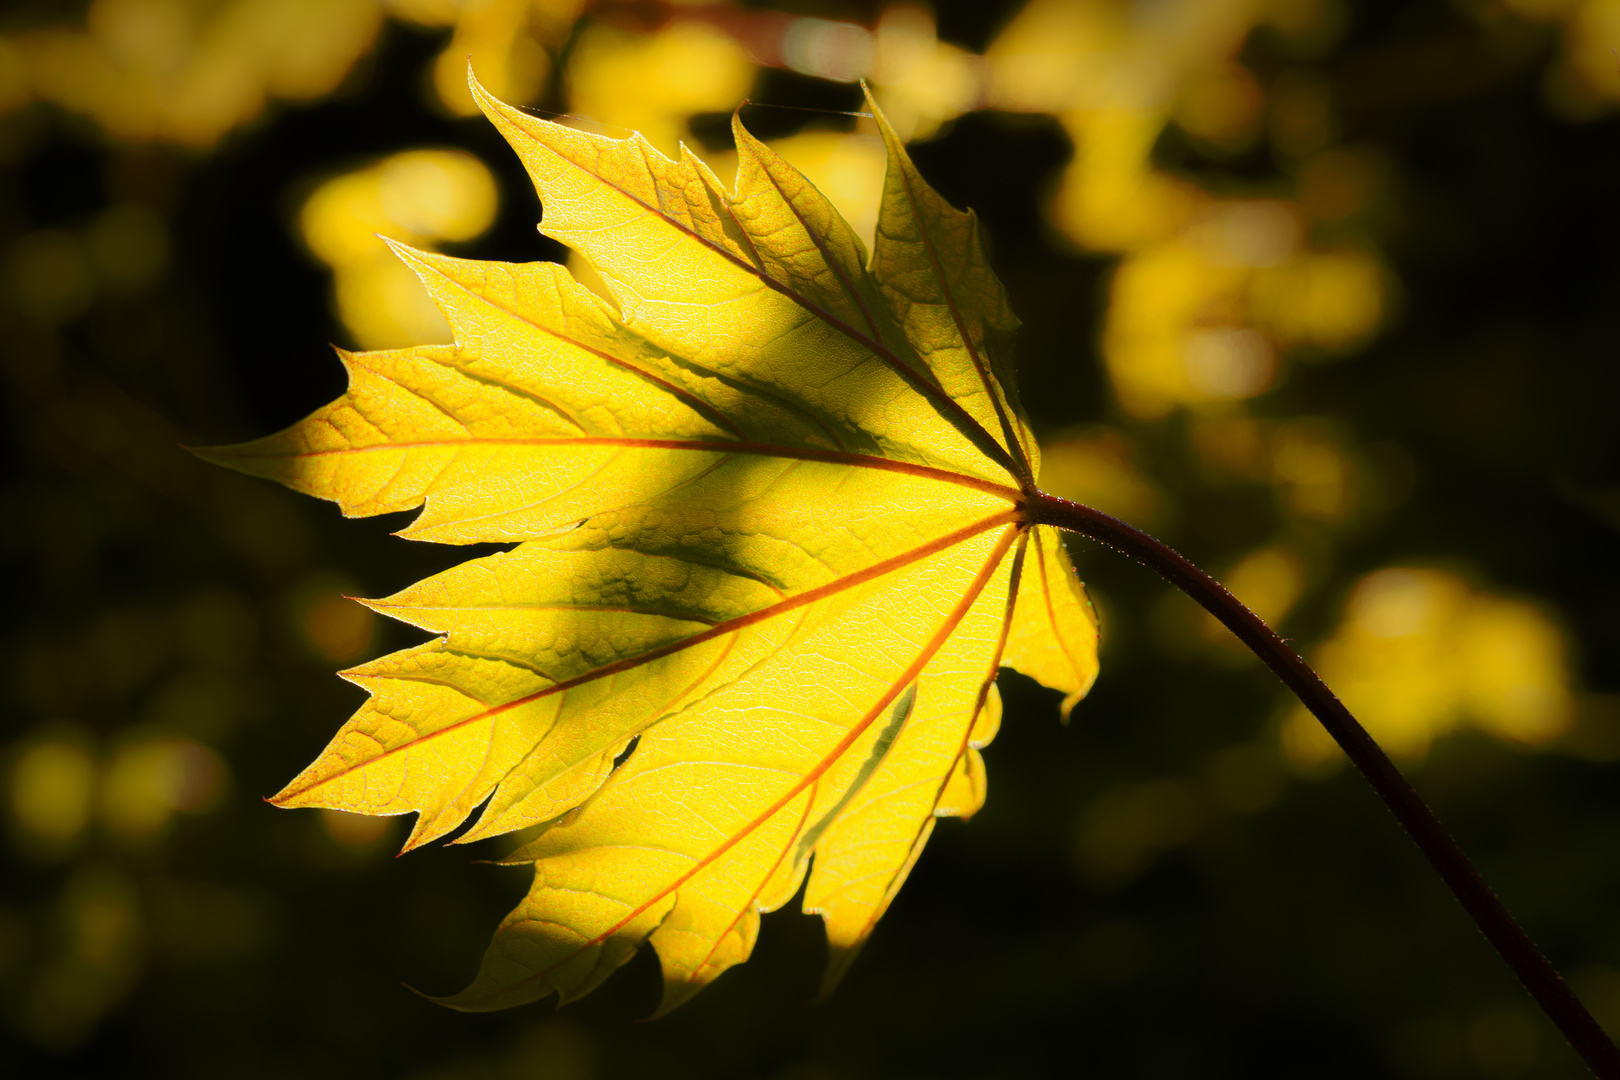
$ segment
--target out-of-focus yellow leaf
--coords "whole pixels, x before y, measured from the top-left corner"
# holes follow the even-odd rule
[[[1332,145],[1339,131],[1327,82],[1307,67],[1284,69],[1262,86],[1239,56],[1251,28],[1267,24],[1290,55],[1314,56],[1343,30],[1346,15],[1336,0],[1253,3],[1242,0],[1165,0],[1148,19],[1126,0],[1030,0],[985,51],[985,103],[997,108],[1052,113],[1074,141],[1074,155],[1053,189],[1047,213],[1053,226],[1081,249],[1123,255],[1113,278],[1101,348],[1120,406],[1135,418],[1156,419],[1178,408],[1225,408],[1268,391],[1286,372],[1287,353],[1299,347],[1334,356],[1365,344],[1386,320],[1388,273],[1374,252],[1357,249],[1322,250],[1308,223],[1341,220],[1367,207],[1377,178],[1376,163]],[[1264,135],[1282,160],[1300,165],[1300,199],[1243,199],[1156,166],[1152,151],[1172,123],[1216,156],[1243,153]]]
[[[52,28],[22,33],[0,42],[0,111],[34,97],[90,117],[118,139],[209,146],[231,129],[257,116],[271,99],[306,100],[330,93],[374,42],[384,16],[379,0],[228,0],[209,4],[174,0],[99,0],[89,6],[83,29]]]
[[[1292,550],[1280,545],[1261,548],[1246,555],[1220,578],[1231,593],[1269,625],[1276,626],[1285,618],[1304,590],[1307,576],[1303,560]],[[1243,648],[1224,626],[1207,612],[1200,615],[1200,631],[1208,639],[1230,644],[1235,648]]]
[[[1567,731],[1575,715],[1564,635],[1546,614],[1530,604],[1475,590],[1461,576],[1434,569],[1390,568],[1365,576],[1352,591],[1341,625],[1313,656],[1316,668],[1380,744],[1396,757],[1421,758],[1435,739],[1463,726],[1474,726],[1500,738],[1527,745],[1546,744]],[[1306,766],[1340,758],[1338,748],[1301,708],[1289,715],[1283,730],[1283,748],[1296,763]]]
[[[119,140],[174,142],[203,148],[256,117],[274,100],[308,100],[332,93],[376,42],[386,15],[423,26],[453,26],[448,44],[429,72],[443,104],[452,112],[469,116],[477,111],[462,74],[470,55],[492,88],[506,97],[527,102],[542,92],[554,59],[580,14],[584,0],[95,0],[84,14],[83,26],[60,24],[0,37],[0,114],[39,99],[87,116]]]
[[[36,742],[22,749],[12,764],[8,796],[13,824],[27,839],[41,842],[49,847],[64,847],[77,839],[89,822],[96,773],[95,764],[85,746],[75,739],[57,738]]]
[[[150,739],[129,744],[109,764],[102,793],[102,813],[115,833],[137,841],[158,834],[176,811],[201,812],[215,808],[229,786],[224,764],[213,751],[197,743],[175,739]]]
[[[985,66],[982,59],[937,38],[935,19],[926,6],[903,2],[885,7],[872,36],[870,78],[879,88],[884,107],[896,131],[907,141],[931,136],[944,122],[984,103]]]
[[[752,951],[761,913],[787,902],[807,876],[805,907],[826,919],[835,982],[896,893],[941,815],[970,815],[986,796],[981,749],[1000,722],[994,675],[1005,663],[1065,693],[1065,713],[1095,678],[1096,622],[1055,530],[1025,520],[1039,455],[1016,398],[1009,358],[1016,321],[987,262],[975,217],[950,208],[922,180],[882,118],[888,161],[872,251],[804,176],[735,123],[739,159],[734,190],[688,153],[668,160],[638,135],[621,141],[569,129],[500,103],[474,84],[473,95],[522,158],[544,202],[543,228],[596,270],[598,295],[557,265],[463,261],[395,245],[451,326],[453,344],[347,355],[349,393],[286,432],[205,456],[337,502],[348,516],[423,508],[404,536],[450,543],[513,542],[514,550],[467,563],[370,605],[438,636],[345,673],[373,696],[275,803],[417,817],[407,848],[447,835],[477,814],[465,841],[543,825],[541,833],[505,861],[533,865],[532,890],[501,927],[474,984],[446,1003],[473,1011],[586,993],[647,941],[663,961],[667,1012]]]
[[[478,68],[491,92],[504,99],[528,102],[539,94],[551,69],[551,51],[560,46],[583,6],[583,0],[463,0],[445,5],[448,11],[420,0],[409,0],[408,17],[424,23],[455,24],[449,44],[433,63],[433,82],[441,102],[454,114],[475,115],[478,109],[466,86],[465,70],[469,60]]]
[[[589,121],[637,132],[658,151],[673,153],[685,132],[687,119],[698,113],[730,109],[748,93],[756,69],[743,48],[734,38],[706,24],[689,20],[674,20],[652,36],[633,35],[601,24],[582,30],[571,51],[567,75],[571,110]]]
[[[421,247],[471,239],[488,227],[496,212],[497,194],[493,178],[483,163],[459,150],[421,149],[397,153],[371,166],[327,180],[307,198],[300,216],[301,232],[312,253],[333,268],[336,311],[360,345],[371,349],[450,339],[449,326],[411,270],[395,258],[378,236],[382,233]]]

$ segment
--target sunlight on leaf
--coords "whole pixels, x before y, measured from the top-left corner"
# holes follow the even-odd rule
[[[864,130],[850,133],[826,130],[812,130],[768,142],[770,149],[791,163],[827,198],[865,245],[872,246],[879,212],[886,158],[885,147],[873,128],[869,135]],[[709,164],[718,175],[734,174],[736,165],[736,153],[723,152],[710,155]]]
[[[1065,716],[1096,676],[1096,621],[1055,530],[1024,521],[1039,455],[1014,393],[1009,353],[1017,323],[986,260],[977,222],[928,189],[881,117],[889,162],[872,251],[800,172],[734,122],[739,158],[734,192],[688,152],[671,161],[638,136],[616,141],[547,122],[499,102],[473,83],[480,106],[517,151],[543,199],[543,230],[594,267],[603,299],[556,265],[464,261],[395,245],[449,322],[455,344],[343,355],[352,384],[343,398],[278,436],[204,452],[208,458],[337,502],[349,516],[423,508],[404,536],[447,543],[516,543],[369,604],[438,637],[345,673],[373,696],[275,803],[417,817],[407,849],[474,822],[462,842],[545,825],[505,862],[533,865],[530,894],[503,924],[473,985],[446,1003],[475,1011],[588,992],[647,941],[664,964],[664,1013],[751,953],[762,913],[785,904],[805,882],[804,908],[824,916],[832,950],[826,985],[837,981],[906,877],[940,816],[970,816],[985,800],[984,747],[1000,722],[995,672],[1008,664],[1063,692]]]

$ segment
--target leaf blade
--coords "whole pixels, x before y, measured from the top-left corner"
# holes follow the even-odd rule
[[[471,824],[462,842],[538,825],[538,835],[503,861],[533,865],[531,891],[498,931],[474,984],[445,1003],[472,1011],[588,992],[643,944],[653,944],[665,971],[664,1014],[752,952],[761,916],[805,886],[805,909],[822,912],[833,949],[825,986],[837,982],[906,878],[940,816],[970,816],[985,800],[984,748],[1000,723],[995,672],[1008,663],[1076,697],[1094,676],[1095,628],[1061,546],[1024,519],[1037,450],[1009,382],[1013,317],[986,260],[977,225],[927,188],[879,114],[892,155],[878,242],[871,256],[814,185],[736,123],[740,166],[734,194],[688,152],[672,162],[641,142],[584,135],[496,103],[475,86],[481,105],[517,150],[543,198],[546,230],[594,260],[618,303],[602,301],[557,266],[466,261],[394,245],[451,324],[454,345],[343,356],[352,380],[346,396],[278,436],[207,452],[213,459],[335,501],[348,516],[422,508],[405,536],[450,543],[514,541],[513,550],[474,560],[369,604],[436,637],[347,672],[371,697],[275,803],[418,815],[407,849]]]
[[[957,468],[988,479],[1019,472],[1004,448],[932,381],[889,348],[836,315],[819,291],[796,289],[757,266],[715,205],[715,194],[689,159],[672,162],[635,135],[624,141],[586,134],[532,117],[493,99],[473,82],[475,99],[524,162],[538,189],[550,195],[541,231],[580,252],[597,269],[621,306],[624,323],[670,351],[741,376],[751,375],[821,411],[828,424],[851,449],[878,442],[885,453],[936,461],[947,454]],[[906,386],[927,402],[927,409],[909,409],[904,428],[862,403],[893,398]],[[747,365],[746,357],[773,345],[779,334],[791,347],[775,349],[773,371]],[[716,339],[741,348],[742,361],[715,350]],[[737,193],[741,202],[765,197],[769,184]],[[749,305],[746,319],[733,317],[741,301]],[[625,251],[647,251],[643,257],[626,259]]]

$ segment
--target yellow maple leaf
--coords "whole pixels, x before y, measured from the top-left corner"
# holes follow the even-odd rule
[[[515,542],[515,549],[467,563],[370,605],[440,636],[345,673],[373,696],[274,803],[418,817],[407,848],[447,835],[484,807],[462,842],[547,824],[506,862],[534,865],[531,892],[501,925],[473,985],[445,1003],[480,1010],[588,992],[646,941],[663,961],[665,1013],[751,952],[760,918],[805,887],[804,908],[825,918],[834,983],[894,896],[941,815],[971,815],[986,797],[981,749],[998,726],[997,668],[1010,665],[1065,693],[1065,715],[1096,676],[1096,623],[1055,529],[1028,522],[1038,452],[1013,390],[1009,351],[1017,323],[986,260],[974,215],[954,210],[926,185],[880,115],[890,158],[873,253],[796,169],[734,122],[739,161],[734,193],[689,152],[671,161],[641,139],[612,140],[549,123],[492,99],[474,82],[474,98],[520,155],[543,200],[543,229],[592,264],[616,303],[585,290],[558,264],[467,261],[398,247],[454,330],[454,345],[342,355],[351,377],[347,395],[278,436],[205,452],[213,460],[336,502],[351,517],[423,507],[404,536],[450,543]]]

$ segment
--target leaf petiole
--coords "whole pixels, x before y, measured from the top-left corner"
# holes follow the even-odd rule
[[[1028,493],[1025,513],[1030,523],[1050,525],[1091,538],[1150,567],[1216,617],[1261,659],[1318,719],[1387,806],[1505,962],[1596,1076],[1604,1080],[1620,1080],[1620,1051],[1472,865],[1454,839],[1379,746],[1312,669],[1282,638],[1211,576],[1171,548],[1133,526],[1087,506],[1037,491]]]

